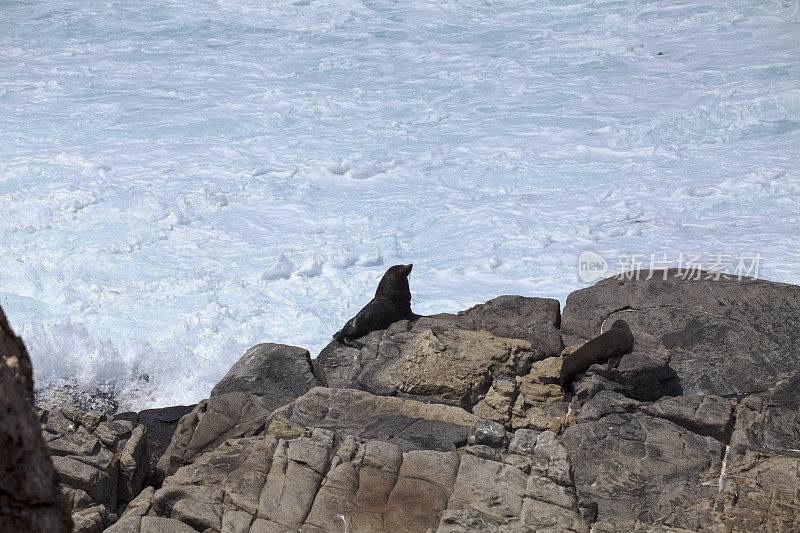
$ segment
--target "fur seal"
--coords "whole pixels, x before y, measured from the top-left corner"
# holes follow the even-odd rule
[[[387,270],[379,283],[374,298],[351,319],[332,337],[337,341],[347,346],[359,349],[364,345],[354,340],[376,330],[385,329],[394,322],[405,319],[411,319],[415,316],[411,310],[411,295],[409,287],[408,277],[412,269],[412,264],[406,265],[394,265]]]
[[[590,366],[630,352],[633,346],[633,336],[627,323],[623,320],[616,320],[608,331],[588,341],[574,352],[563,359],[560,374],[560,383],[563,389],[567,391],[576,375],[586,371]]]

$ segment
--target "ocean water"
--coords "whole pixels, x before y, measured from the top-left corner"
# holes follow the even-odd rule
[[[506,293],[560,298],[586,285],[577,275],[578,254],[588,249],[603,256],[613,271],[623,254],[656,254],[675,264],[681,254],[700,253],[707,268],[716,254],[758,254],[759,277],[800,284],[800,4],[796,1],[438,1],[411,0],[187,1],[5,0],[0,9],[0,303],[31,352],[38,389],[64,385],[112,390],[126,409],[195,402],[204,397],[249,346],[263,341],[304,346],[315,356],[336,330],[370,299],[380,275],[391,264],[412,262],[413,308],[420,313],[455,311]]]

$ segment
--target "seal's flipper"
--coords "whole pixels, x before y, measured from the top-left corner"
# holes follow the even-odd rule
[[[606,364],[606,370],[616,368],[619,364],[624,354],[618,354],[620,355],[615,355],[610,358],[609,359]]]

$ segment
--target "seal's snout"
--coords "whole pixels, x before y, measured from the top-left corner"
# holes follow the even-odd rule
[[[409,264],[407,265],[403,265],[402,270],[403,274],[407,275],[406,276],[410,274],[412,270],[413,264]]]

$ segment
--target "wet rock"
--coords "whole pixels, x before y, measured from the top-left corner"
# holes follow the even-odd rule
[[[144,410],[137,413],[125,413],[115,416],[115,421],[119,421],[121,416],[135,424],[140,424],[148,428],[145,434],[146,442],[145,450],[148,465],[145,483],[154,484],[160,484],[159,477],[156,471],[157,461],[165,452],[177,428],[180,418],[192,411],[195,406],[176,406]]]

